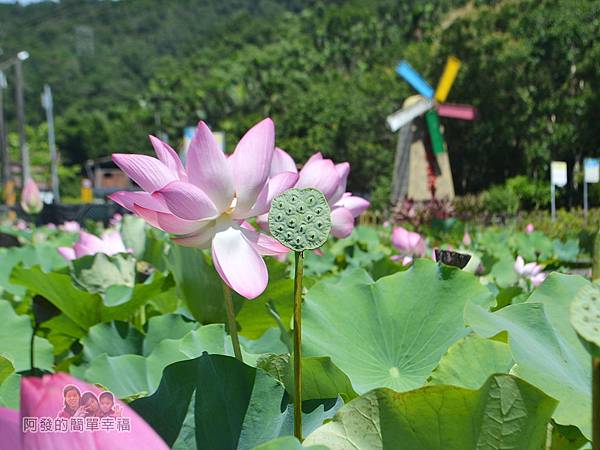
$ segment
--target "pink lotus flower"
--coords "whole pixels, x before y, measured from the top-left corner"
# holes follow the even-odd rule
[[[52,223],[49,223],[46,225],[48,230],[56,230],[57,228],[56,224]]]
[[[185,168],[175,151],[165,143],[154,137],[149,137],[159,159],[144,155],[114,154],[112,160],[144,190],[133,192],[118,192],[109,196],[112,200],[140,216],[153,226],[176,235],[172,241],[184,246],[203,248],[211,248],[214,265],[224,282],[244,297],[251,299],[261,294],[267,286],[268,276],[266,266],[261,256],[285,253],[289,250],[270,237],[241,226],[245,220],[268,212],[273,198],[293,185],[299,176],[293,170],[286,170],[271,176],[272,160],[277,158],[274,145],[275,134],[272,119],[265,119],[249,130],[241,139],[232,155],[228,157],[221,151],[212,133],[204,122],[200,122],[187,152],[187,164]]]
[[[398,262],[396,261],[401,261],[402,265],[405,266],[409,265],[413,262],[413,258],[414,257],[410,256],[393,255],[389,258],[393,261]]]
[[[39,190],[36,183],[33,179],[29,178],[26,182],[21,194],[21,206],[24,211],[29,214],[35,214],[39,213],[43,209],[43,205]]]
[[[526,233],[532,233],[535,229],[534,225],[532,223],[528,223],[530,224],[527,224],[525,229]]]
[[[29,227],[28,226],[27,222],[21,219],[19,219],[16,221],[16,225],[15,225],[18,230],[25,230]]]
[[[125,404],[118,405],[122,408],[121,421],[124,417],[129,420],[130,431],[121,432],[100,430],[79,432],[75,431],[31,432],[23,432],[24,418],[49,418],[54,429],[58,412],[64,408],[63,388],[67,385],[75,385],[80,392],[89,391],[98,396],[102,391],[95,386],[78,380],[65,373],[58,373],[35,377],[22,377],[21,382],[21,411],[0,408],[0,450],[43,450],[47,449],[76,450],[82,449],[91,450],[128,450],[132,449],[153,450],[165,450],[169,448],[151,427],[134,411]],[[65,418],[68,426],[70,420]]]
[[[514,269],[517,274],[522,277],[529,278],[538,275],[542,270],[544,267],[534,262],[525,264],[524,260],[521,256],[517,256],[516,260],[514,264]]]
[[[81,230],[81,232],[78,240],[73,247],[59,247],[57,250],[65,259],[70,260],[76,259],[88,255],[93,255],[99,253],[103,253],[111,256],[120,253],[131,252],[131,250],[126,248],[119,232],[115,230],[104,233],[102,238]]]
[[[422,257],[425,253],[425,242],[422,236],[418,233],[409,231],[401,227],[396,227],[393,231],[391,241],[394,246],[399,250],[401,254],[411,256],[417,256]]]
[[[349,163],[343,162],[335,165],[331,159],[324,159],[320,151],[311,156],[299,173],[295,188],[314,188],[320,190],[324,195],[331,209],[332,235],[338,238],[348,237],[352,233],[354,226],[354,219],[369,207],[369,202],[361,197],[354,196],[349,192],[345,192],[350,168]],[[271,175],[276,174],[283,170],[295,170],[295,165],[292,158],[281,149],[277,149],[277,155],[271,168]],[[266,214],[257,219],[258,224],[264,229],[268,229],[268,215]]]
[[[70,232],[78,232],[82,229],[79,223],[75,221],[67,221],[63,223],[61,227],[63,231]]]
[[[544,282],[547,276],[547,273],[541,272],[531,277],[530,279],[533,285],[537,287],[538,286]]]
[[[522,278],[530,280],[533,286],[538,286],[544,281],[547,276],[547,273],[542,272],[543,266],[534,262],[525,264],[524,259],[520,256],[518,256],[515,262],[514,267],[515,272]]]

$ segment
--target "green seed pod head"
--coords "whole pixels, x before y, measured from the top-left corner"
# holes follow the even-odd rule
[[[571,323],[573,327],[590,352],[595,356],[599,356],[600,350],[600,286],[594,283],[586,286],[580,289],[574,299],[571,305],[570,316]]]
[[[325,197],[321,192],[313,188],[301,189],[294,188],[284,192],[273,199],[268,219],[271,234],[281,243],[292,250],[300,252],[304,250],[316,249],[325,243],[331,230],[330,209]]]

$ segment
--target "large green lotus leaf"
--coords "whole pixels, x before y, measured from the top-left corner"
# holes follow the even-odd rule
[[[189,332],[180,338],[172,339],[167,338],[153,346],[151,353],[146,356],[135,354],[129,354],[114,356],[110,356],[105,353],[98,356],[87,366],[78,367],[71,370],[73,374],[93,383],[98,383],[108,388],[119,397],[129,397],[152,392],[158,387],[163,369],[171,363],[196,358],[205,352],[212,354],[233,355],[230,337],[226,333],[222,324],[213,324],[203,326]],[[256,363],[256,356],[243,352],[244,359],[250,363]]]
[[[278,261],[274,258],[267,258],[266,262],[269,274],[269,283],[265,291],[258,297],[250,301],[246,300],[240,300],[241,309],[236,317],[240,325],[240,334],[245,337],[251,339],[257,339],[271,327],[277,324],[268,311],[267,304],[270,301],[280,317],[287,330],[289,330],[289,325],[293,312],[293,282],[288,273],[288,266]],[[312,280],[304,277],[304,286],[310,285]]]
[[[563,426],[553,423],[552,427],[551,444],[550,448],[546,447],[547,450],[574,450],[589,449],[588,440],[583,436],[578,428],[574,426]],[[588,443],[588,446],[583,446]]]
[[[564,243],[558,239],[553,240],[554,254],[557,259],[564,262],[572,262],[577,261],[577,258],[580,252],[579,241],[578,239],[567,239]]]
[[[312,446],[307,447],[302,445],[295,437],[289,436],[278,438],[275,439],[255,447],[251,450],[303,450],[307,448],[314,450],[328,450],[328,447],[320,445]]]
[[[494,375],[478,390],[469,390],[464,388],[444,385],[428,386],[410,392],[398,393],[386,388],[374,390],[352,401],[340,409],[332,421],[317,429],[306,438],[304,445],[323,444],[334,450],[360,449],[433,450],[539,450],[545,441],[547,424],[556,406],[557,402],[538,389],[519,379],[508,375]]]
[[[591,359],[571,326],[569,319],[569,310],[571,302],[580,288],[590,283],[580,276],[559,274],[555,272],[550,275],[543,284],[536,289],[525,303],[512,305],[493,313],[473,304],[469,305],[465,315],[467,323],[481,336],[492,336],[502,331],[508,331],[509,343],[516,365],[512,372],[541,389],[560,402],[553,418],[558,424],[578,426],[586,437],[591,438]]]
[[[102,253],[98,253],[94,255],[87,255],[72,261],[73,268],[72,273],[73,278],[80,287],[90,293],[105,293],[109,287],[116,286],[132,287],[135,283],[136,265],[136,259],[131,254],[118,254],[111,256]]]
[[[13,295],[21,297],[26,293],[26,289],[21,286],[10,282],[10,275],[13,268],[22,260],[20,252],[20,248],[16,247],[11,248],[0,248],[0,286],[2,291],[6,291]]]
[[[28,268],[40,264],[44,272],[63,268],[67,266],[67,262],[58,252],[56,246],[48,243],[42,242],[35,245],[30,245],[23,247],[0,248],[0,287],[14,295],[21,297],[25,294],[26,290],[21,286],[15,284],[10,281],[10,275],[13,268],[20,263]]]
[[[509,240],[510,245],[514,248],[517,254],[522,256],[527,261],[545,260],[550,258],[553,256],[555,248],[552,240],[543,233],[538,231],[535,231],[531,233],[515,233]]]
[[[62,313],[42,323],[41,328],[48,331],[47,338],[54,348],[54,355],[60,355],[69,351],[74,341],[85,336],[86,331],[66,316],[66,315]]]
[[[179,297],[183,300],[193,316],[197,321],[204,324],[211,323],[223,323],[227,320],[224,306],[223,289],[222,282],[216,270],[208,263],[204,254],[200,249],[172,245],[165,259],[169,270],[173,275]],[[240,307],[241,303],[235,302],[236,310]],[[233,293],[234,300],[238,294]]]
[[[509,346],[503,342],[483,338],[471,334],[453,344],[442,358],[439,364],[432,373],[429,380],[429,384],[444,384],[458,386],[473,389],[479,389],[491,375],[499,373],[508,373],[514,364]]]
[[[283,386],[264,371],[244,364],[233,358],[219,355],[204,355],[198,358],[172,364],[165,369],[158,389],[149,397],[136,400],[130,404],[161,436],[170,447],[177,449],[249,449],[275,438],[290,433],[291,416],[288,407],[282,413]]]
[[[143,355],[149,355],[154,349],[158,345],[165,339],[178,339],[182,338],[188,333],[198,327],[197,323],[185,320],[182,315],[174,314],[168,314],[150,318],[148,322],[148,329],[143,342]]]
[[[167,264],[175,279],[178,296],[182,298],[195,319],[201,323],[222,323],[226,321],[222,281],[216,271],[206,260],[202,250],[177,246],[172,246],[166,258]],[[276,324],[268,312],[266,304],[271,300],[283,321],[286,325],[291,318],[293,306],[293,281],[287,273],[287,266],[273,258],[266,258],[269,275],[269,284],[263,294],[251,301],[244,299],[233,291],[233,298],[234,306],[237,313],[236,319],[240,326],[239,332],[243,336],[250,339],[257,339],[268,329]]]
[[[0,356],[0,386],[11,374],[15,373],[15,369],[11,361],[8,359],[2,356]]]
[[[62,273],[45,273],[37,266],[27,269],[20,265],[12,269],[11,282],[24,286],[29,290],[46,298],[76,324],[85,330],[98,323],[114,320],[127,320],[131,314],[141,306],[147,303],[151,298],[168,289],[172,286],[172,279],[159,272],[154,272],[143,284],[136,284],[130,294],[128,301],[115,305],[106,305],[98,294],[91,294],[74,286],[70,276]]]
[[[30,358],[30,344],[32,332],[31,319],[27,316],[17,314],[8,301],[0,299],[0,316],[3,322],[0,328],[0,355],[9,361],[17,372],[31,369]],[[53,363],[53,358],[52,347],[46,339],[36,336],[34,340],[34,364],[38,369],[51,370]]]
[[[334,398],[340,396],[346,403],[357,396],[347,375],[334,365],[329,357],[310,357],[302,359],[302,400],[310,400]],[[272,376],[282,382],[293,399],[294,393],[294,382],[293,365],[288,354],[272,355],[262,356],[257,362],[257,366],[266,371]]]
[[[18,410],[20,402],[20,386],[21,376],[13,371],[0,385],[0,407],[4,407]]]
[[[333,282],[326,280],[316,284],[308,291],[303,307],[303,343],[307,356],[330,356],[333,363],[348,375],[356,391],[362,393],[377,387],[389,387],[399,391],[409,390],[423,385],[431,372],[450,345],[468,333],[462,316],[465,305],[468,301],[488,305],[492,299],[490,292],[472,275],[455,268],[440,266],[433,262],[422,259],[415,262],[411,269],[375,281],[367,281],[351,272]]]
[[[126,214],[123,218],[120,233],[126,248],[131,249],[136,259],[140,259],[144,256],[146,245],[146,228],[144,220],[134,215]]]
[[[32,267],[39,264],[45,272],[60,269],[66,267],[68,263],[60,253],[58,253],[56,244],[52,244],[45,242],[41,242],[34,245],[28,245],[14,250],[20,253],[22,262],[25,267]]]
[[[89,329],[87,335],[80,340],[83,347],[83,353],[86,359],[90,361],[96,357],[104,353],[110,356],[116,356],[122,354],[132,354],[141,353],[143,335],[136,329],[125,322],[116,321],[114,322],[97,324]]]
[[[515,259],[512,254],[508,249],[504,248],[504,249],[494,254],[496,261],[491,268],[490,275],[500,288],[505,288],[510,287],[516,284],[518,280],[518,276],[514,269]]]

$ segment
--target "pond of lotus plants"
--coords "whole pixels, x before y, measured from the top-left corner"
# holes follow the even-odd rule
[[[315,154],[298,170],[289,155],[275,146],[274,125],[268,118],[248,131],[229,158],[220,151],[209,128],[200,122],[184,164],[166,143],[150,138],[158,159],[146,155],[113,154],[114,161],[142,190],[115,193],[110,198],[133,213],[115,216],[108,225],[70,222],[37,227],[22,221],[0,227],[11,246],[0,248],[0,449],[333,449],[464,450],[471,449],[590,449],[594,428],[592,424],[592,367],[600,341],[594,323],[600,289],[590,281],[591,257],[576,240],[551,239],[531,226],[521,230],[513,227],[469,228],[453,220],[416,230],[405,224],[355,225],[370,203],[345,190],[351,166]],[[435,249],[448,251],[443,262],[435,262]]]

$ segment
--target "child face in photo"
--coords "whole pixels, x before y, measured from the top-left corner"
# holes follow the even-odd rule
[[[65,400],[68,407],[74,410],[78,408],[79,406],[80,399],[80,395],[77,391],[73,389],[74,390],[69,390],[65,395]]]
[[[100,410],[104,413],[105,413],[109,412],[112,408],[114,404],[113,399],[109,396],[104,396],[100,398]]]
[[[98,400],[95,398],[91,398],[87,401],[86,408],[86,409],[89,414],[94,414],[98,412],[99,406]]]

